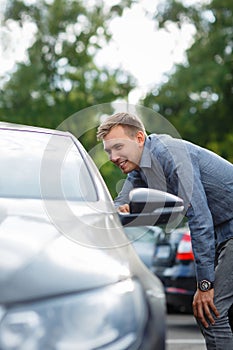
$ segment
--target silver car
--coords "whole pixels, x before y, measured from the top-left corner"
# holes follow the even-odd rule
[[[150,349],[163,350],[165,346],[165,298],[161,282],[145,266],[139,259],[123,231],[122,225],[149,225],[167,221],[171,216],[176,217],[182,210],[182,202],[178,198],[146,189],[134,190],[131,197],[132,213],[125,215],[117,213],[105,184],[98,170],[78,140],[69,133],[46,129],[4,123],[0,123],[0,162],[1,166],[0,183],[0,350],[75,350],[104,349],[118,350],[125,349]],[[166,203],[170,201],[171,205],[161,206],[161,195]],[[150,209],[141,210],[147,201]]]

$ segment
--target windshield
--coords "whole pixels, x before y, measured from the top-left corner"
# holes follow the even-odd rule
[[[1,150],[0,157],[1,166],[0,185],[0,196],[14,198],[39,198],[62,199],[82,201],[97,201],[97,195],[93,181],[85,162],[83,158],[70,136],[54,135],[24,131],[4,130],[0,130],[0,146]]]

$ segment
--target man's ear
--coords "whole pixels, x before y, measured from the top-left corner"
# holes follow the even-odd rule
[[[143,131],[138,131],[136,135],[137,140],[139,144],[140,145],[144,145],[145,139],[145,135]]]

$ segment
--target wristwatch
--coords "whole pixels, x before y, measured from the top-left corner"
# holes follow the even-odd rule
[[[208,291],[214,287],[214,286],[213,282],[211,282],[207,280],[203,280],[199,282],[198,283],[198,287],[200,290],[206,292],[204,291]]]

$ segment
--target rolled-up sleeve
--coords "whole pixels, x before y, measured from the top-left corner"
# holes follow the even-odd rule
[[[203,184],[202,184],[200,171],[197,157],[192,157],[193,175],[193,183],[191,199],[186,215],[188,219],[191,233],[192,245],[195,261],[197,280],[200,281],[204,279],[207,279],[213,282],[214,280],[214,273],[215,251],[215,241],[214,226],[211,212],[208,205],[208,202]]]
[[[207,279],[213,282],[214,278],[215,250],[215,240],[214,225],[212,215],[208,205],[208,201],[202,179],[199,162],[199,154],[197,149],[190,146],[186,149],[178,144],[178,149],[175,143],[173,147],[160,154],[160,160],[168,181],[168,185],[173,190],[173,194],[177,195],[184,200],[184,204],[191,234],[192,244],[195,260],[196,276],[198,281],[205,279]]]
[[[211,215],[209,215],[209,209],[202,206],[202,212],[201,214],[191,205],[187,212],[187,216],[189,220],[189,225],[191,233],[192,241],[192,246],[195,258],[196,274],[198,282],[204,279],[207,279],[213,282],[214,280],[214,270],[215,252],[215,248],[214,229],[212,223]]]

